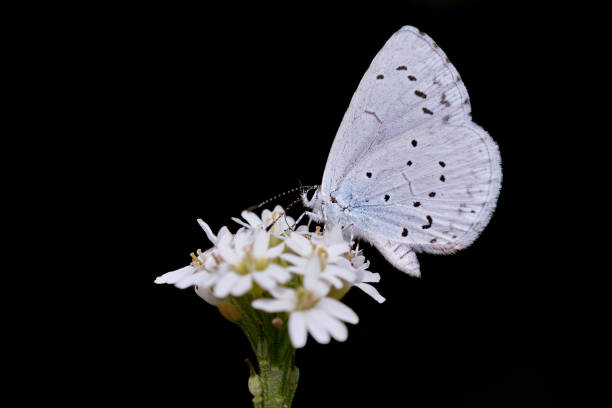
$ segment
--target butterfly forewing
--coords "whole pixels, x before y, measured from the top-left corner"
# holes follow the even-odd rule
[[[449,125],[469,122],[470,107],[468,94],[459,75],[444,53],[430,38],[413,27],[408,26],[395,33],[376,56],[360,83],[346,112],[331,149],[323,181],[323,187],[331,191],[344,179],[351,167],[378,146],[396,138],[405,139],[411,130],[426,123],[436,123],[440,125]]]

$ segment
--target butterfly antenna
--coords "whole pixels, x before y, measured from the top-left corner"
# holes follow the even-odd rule
[[[269,231],[273,226],[279,219],[284,218],[286,223],[289,228],[289,229],[293,229],[293,226],[290,226],[286,219],[286,212],[294,205],[301,201],[301,197],[292,202],[286,207],[284,212],[276,217],[271,224],[266,227],[266,231]]]
[[[290,226],[286,218],[286,214],[289,209],[293,206],[301,201],[303,197],[300,197],[289,204],[288,204],[283,213],[279,215],[276,219],[274,219],[272,223],[266,227],[266,231],[269,231],[280,218],[284,218],[285,222],[289,228],[289,229],[293,230],[296,225]],[[316,185],[314,186],[301,186],[297,188],[291,190],[279,196],[282,196],[292,191],[299,189],[301,189],[303,194],[304,191],[308,192],[314,188],[319,187]],[[265,202],[270,201],[269,199]],[[257,208],[259,207],[254,207]]]
[[[260,208],[270,202],[278,199],[286,195],[296,191],[301,190],[302,192],[306,189],[309,190],[318,186],[304,186],[300,185],[300,186],[276,195],[256,205],[247,208],[247,211],[251,212],[255,210]]]

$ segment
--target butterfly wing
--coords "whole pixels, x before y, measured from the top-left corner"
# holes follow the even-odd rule
[[[349,105],[331,148],[323,178],[322,188],[332,192],[346,177],[351,168],[365,155],[378,146],[392,139],[405,137],[408,132],[426,122],[434,121],[450,125],[455,124],[469,123],[471,110],[467,91],[457,72],[441,49],[435,44],[431,38],[410,26],[406,26],[393,35],[376,56],[361,81]]]
[[[395,242],[395,241],[378,237],[376,238],[372,238],[372,243],[391,264],[398,269],[414,277],[420,277],[420,266],[415,251],[408,245]]]
[[[347,219],[358,233],[373,243],[393,265],[404,271],[419,273],[414,250],[436,253],[452,252],[469,245],[486,225],[495,206],[501,182],[501,162],[497,146],[486,132],[471,121],[469,99],[463,82],[443,51],[430,38],[413,27],[404,27],[392,36],[375,58],[360,84],[345,115],[331,150],[325,170],[321,193],[344,198],[338,205],[349,207]]]

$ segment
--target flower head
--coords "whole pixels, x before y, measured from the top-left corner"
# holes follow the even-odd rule
[[[338,341],[346,341],[348,334],[347,329],[343,322],[355,324],[360,320],[353,310],[336,299],[327,296],[330,286],[320,279],[322,273],[320,262],[315,258],[311,258],[307,263],[304,273],[303,285],[297,289],[286,288],[274,293],[274,299],[257,299],[253,301],[252,307],[272,313],[277,312],[289,312],[288,328],[291,341],[295,348],[302,348],[306,343],[308,332],[312,335],[317,342],[325,344],[329,342],[332,337]]]
[[[319,343],[328,343],[332,337],[340,342],[346,340],[348,333],[345,323],[358,323],[358,316],[339,299],[353,286],[357,286],[379,302],[385,301],[370,283],[379,281],[380,276],[367,270],[369,264],[359,250],[352,250],[352,243],[345,239],[339,227],[329,226],[310,231],[306,225],[296,226],[294,220],[286,215],[282,207],[278,206],[272,211],[264,209],[260,217],[253,212],[243,211],[241,215],[244,220],[233,218],[242,227],[233,234],[227,227],[222,227],[216,235],[204,221],[197,220],[213,246],[205,251],[198,250],[189,265],[158,277],[154,282],[173,284],[180,288],[194,286],[197,294],[209,303],[220,307],[236,300],[245,299],[241,304],[269,313],[288,313],[288,332],[291,343],[295,348],[304,347],[309,333]]]

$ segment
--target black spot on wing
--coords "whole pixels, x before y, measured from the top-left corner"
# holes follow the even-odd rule
[[[378,75],[377,75],[376,79],[380,80],[384,79],[384,75],[380,74]]]
[[[414,91],[415,95],[416,95],[424,99],[428,97],[427,96],[424,92],[417,90]]]
[[[426,216],[428,223],[429,224],[422,226],[422,229],[427,229],[431,228],[432,224],[432,217],[429,215]]]
[[[447,106],[445,107],[450,107],[451,104],[450,103],[447,99],[446,101],[446,94],[447,93],[443,92],[442,97],[440,101],[440,104]]]
[[[398,71],[406,71],[407,69],[407,67],[405,66],[399,66],[395,69]]]
[[[415,81],[418,79],[412,75],[409,75],[408,78],[410,81]]]
[[[423,112],[426,114],[433,115],[433,112],[430,110],[424,107],[423,109],[422,107]]]

